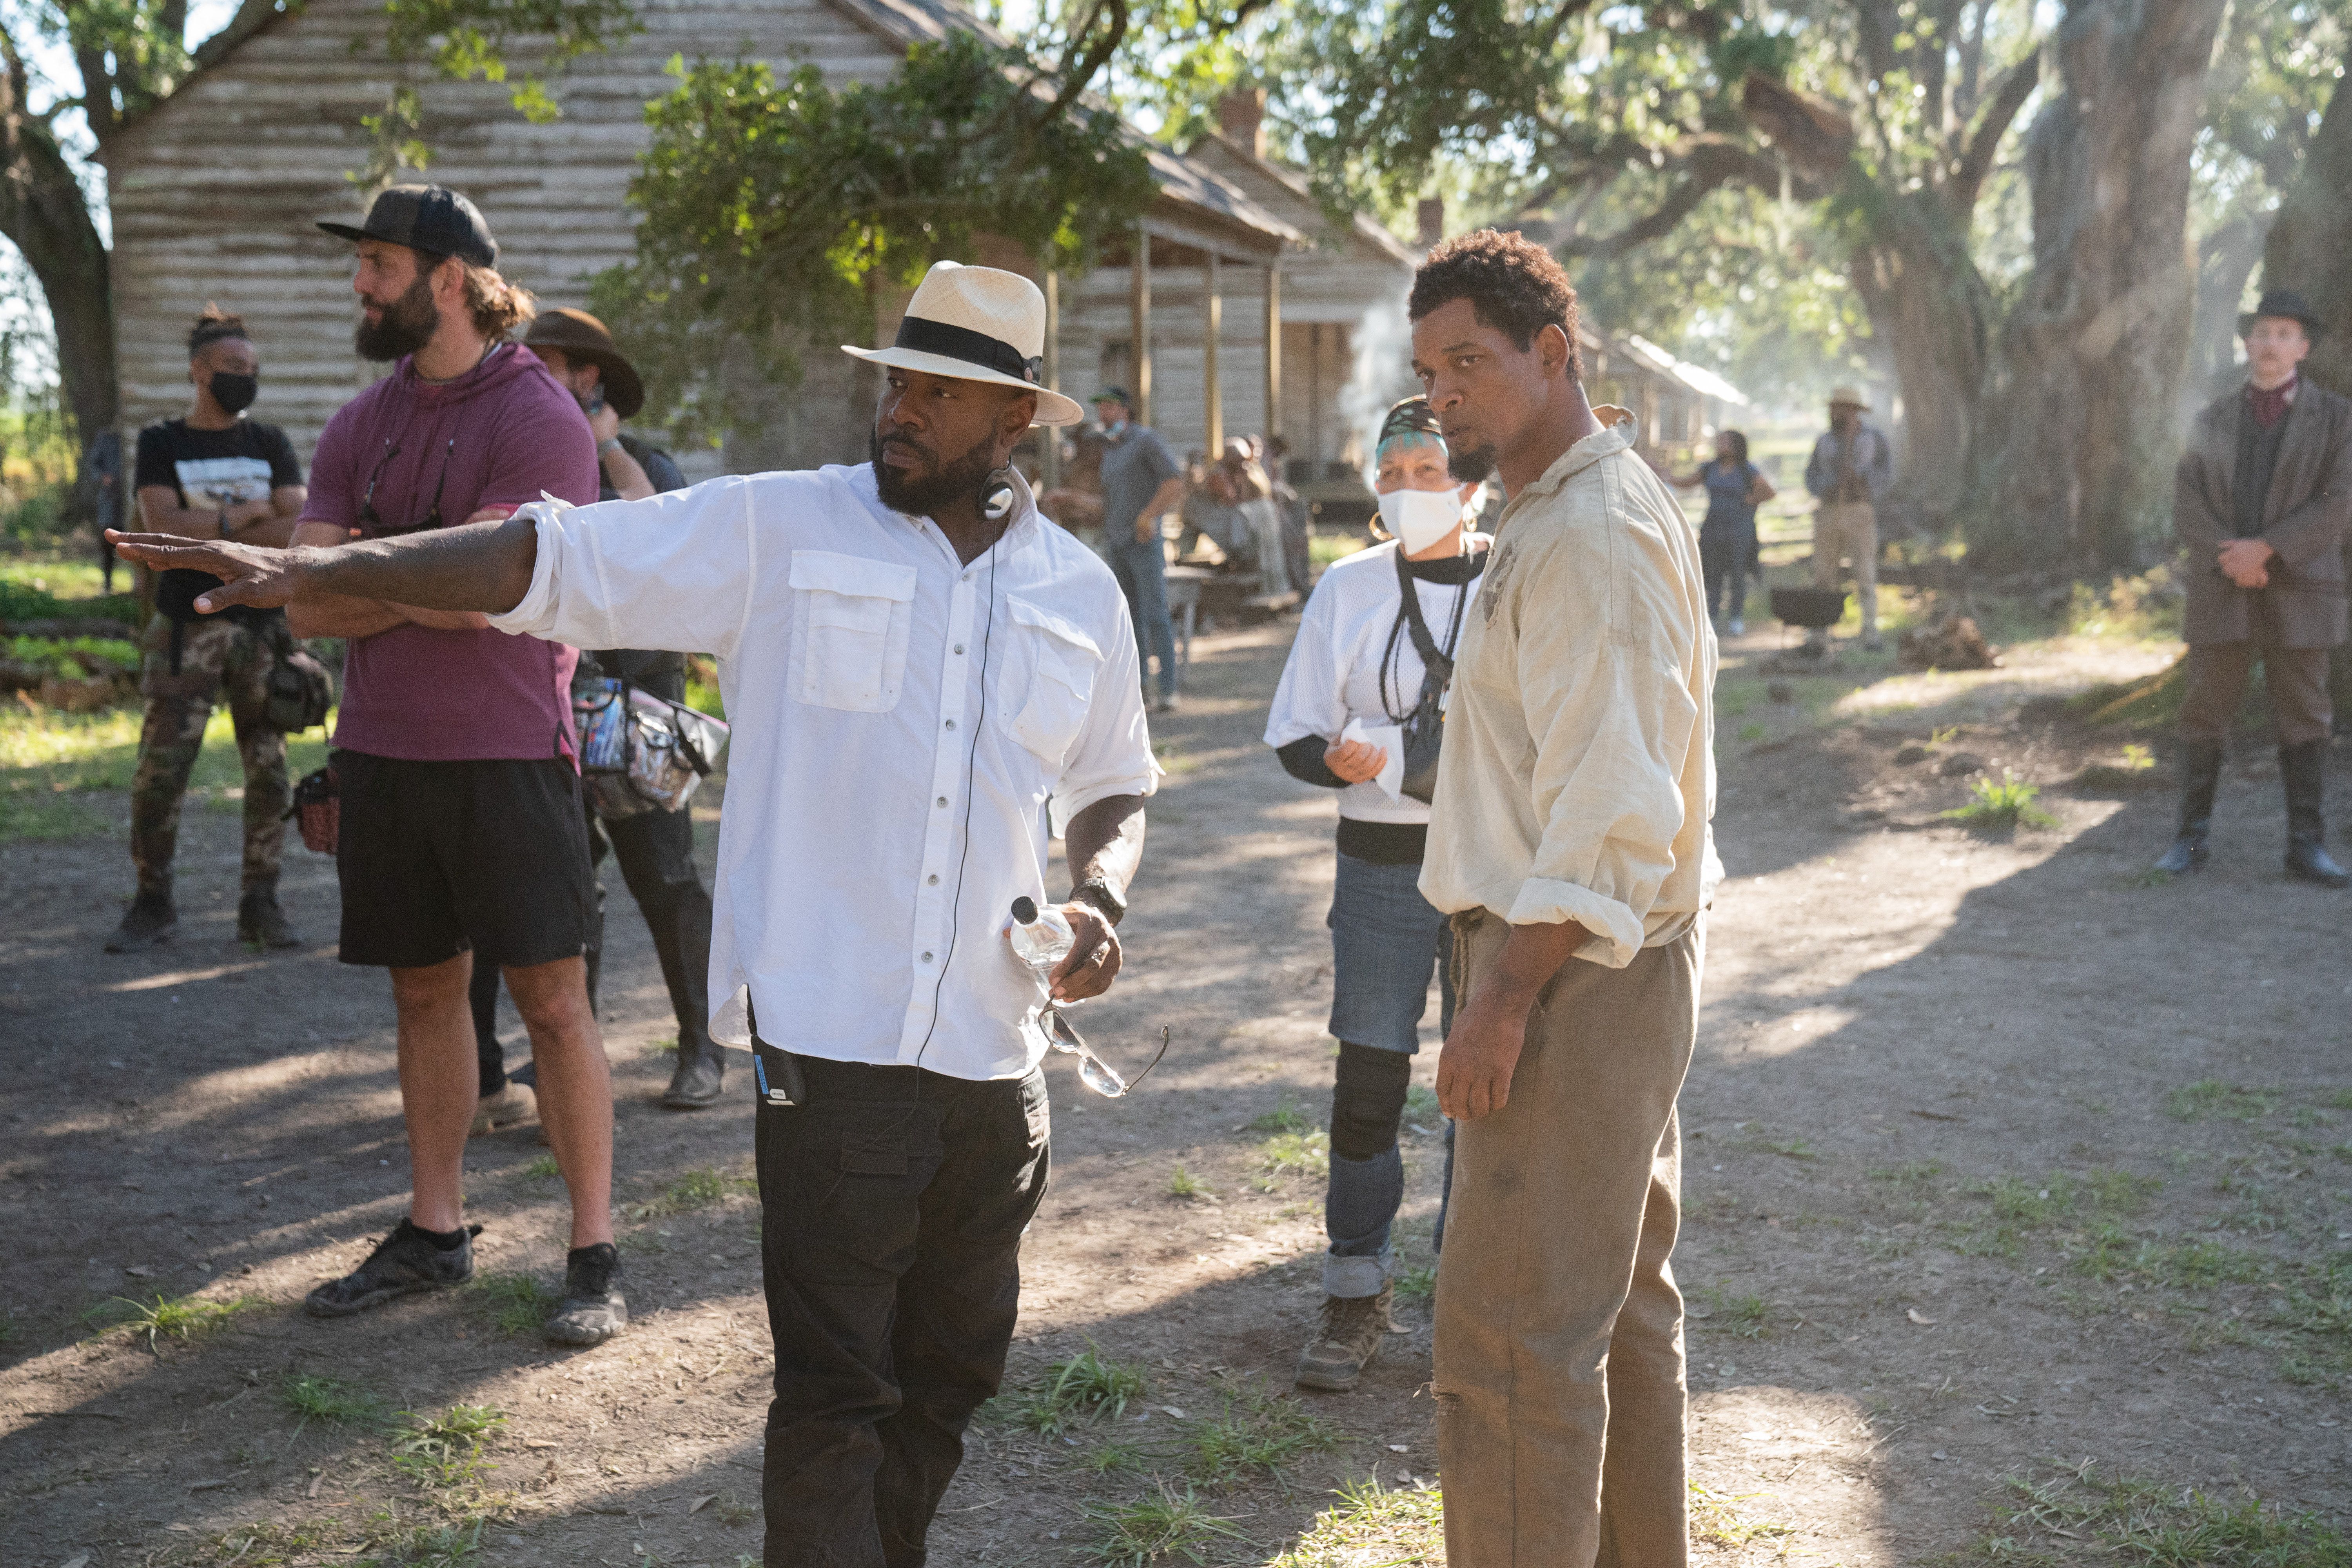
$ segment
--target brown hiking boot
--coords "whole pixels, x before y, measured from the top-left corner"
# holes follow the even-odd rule
[[[277,900],[275,881],[246,890],[241,896],[237,921],[237,931],[239,942],[251,950],[295,948],[301,945],[301,939],[291,928]]]
[[[169,882],[152,887],[142,887],[114,932],[104,942],[105,951],[117,954],[142,951],[171,938],[176,930],[176,915]]]
[[[1376,1296],[1359,1298],[1326,1297],[1318,1334],[1302,1353],[1294,1382],[1300,1387],[1332,1392],[1353,1392],[1363,1371],[1377,1359],[1386,1334],[1391,1331],[1392,1284],[1385,1284]]]

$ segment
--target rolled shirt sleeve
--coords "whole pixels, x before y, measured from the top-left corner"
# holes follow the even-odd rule
[[[1591,599],[1589,612],[1527,614],[1517,626],[1521,706],[1534,750],[1530,795],[1539,837],[1528,873],[1506,915],[1513,924],[1576,921],[1609,948],[1590,955],[1613,967],[1625,965],[1643,945],[1646,921],[1676,862],[1675,846],[1687,816],[1682,778],[1700,712],[1686,673],[1689,652],[1676,580],[1657,576],[1636,547],[1608,550],[1616,559],[1593,559],[1585,535],[1567,535],[1524,561],[1517,593],[1521,605],[1566,607]]]
[[[731,656],[741,637],[760,563],[751,503],[753,480],[732,476],[646,500],[571,507],[541,500],[520,509],[537,526],[536,554],[530,590],[511,610],[488,618],[497,629],[590,648],[626,647]]]

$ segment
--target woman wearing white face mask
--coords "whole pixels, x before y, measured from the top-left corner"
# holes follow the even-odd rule
[[[1454,483],[1433,411],[1418,396],[1395,405],[1383,422],[1376,447],[1376,489],[1389,541],[1340,560],[1325,573],[1311,594],[1272,706],[1265,739],[1295,778],[1340,791],[1335,896],[1328,921],[1334,936],[1334,1004],[1329,1028],[1341,1043],[1332,1110],[1323,1321],[1300,1361],[1296,1381],[1310,1388],[1351,1391],[1388,1331],[1395,1261],[1391,1229],[1403,1193],[1398,1131],[1433,973],[1440,979],[1440,1040],[1454,1006],[1446,966],[1447,922],[1417,890],[1429,805],[1402,790],[1402,733],[1425,700],[1425,646],[1450,659],[1489,542],[1467,527],[1474,486]],[[1379,742],[1345,736],[1352,721],[1370,731],[1399,726]],[[1404,598],[1410,583],[1420,626]]]

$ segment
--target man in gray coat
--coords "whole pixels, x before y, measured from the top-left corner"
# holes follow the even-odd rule
[[[2238,321],[2250,363],[2248,384],[2200,412],[2177,469],[2175,525],[2188,553],[2187,686],[2181,716],[2184,801],[2179,835],[2156,868],[2178,875],[2201,867],[2228,730],[2257,657],[2263,664],[2276,726],[2288,824],[2284,867],[2292,877],[2337,889],[2352,879],[2324,848],[2324,760],[2333,721],[2327,685],[2328,650],[2347,638],[2347,610],[2343,542],[2352,513],[2352,401],[2301,381],[2298,369],[2320,324],[2300,293],[2273,289]]]

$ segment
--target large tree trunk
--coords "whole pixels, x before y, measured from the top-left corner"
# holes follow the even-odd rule
[[[2302,371],[2315,384],[2352,396],[2352,97],[2338,84],[2294,184],[2285,193],[2268,236],[2263,259],[2263,287],[2300,291],[2325,324]],[[2352,710],[2352,648],[2337,647],[2332,655],[2330,686],[2339,723]],[[2352,541],[2347,541],[2347,562],[2352,563]]]
[[[75,176],[46,124],[26,112],[25,69],[12,55],[0,79],[0,231],[18,247],[45,291],[57,341],[60,379],[65,403],[85,443],[113,425],[120,410],[109,258]]]
[[[1943,204],[1927,194],[1916,194],[1882,207],[1872,237],[1854,250],[1851,271],[1872,321],[1874,334],[1891,353],[1902,401],[1900,426],[1904,449],[1900,480],[1883,510],[1896,528],[1943,532],[1960,497],[1969,452],[1976,433],[1990,332],[1992,297]],[[1880,413],[1882,423],[1895,425],[1892,409]]]
[[[2165,530],[2178,431],[2176,412],[2192,322],[2194,270],[2186,232],[2190,163],[2209,62],[2225,0],[2071,0],[2056,42],[2063,86],[2038,114],[2027,140],[2026,164],[2033,202],[2033,273],[2004,333],[2006,443],[1999,453],[1991,501],[1972,528],[1973,554],[2000,568],[2127,569]]]
[[[2297,180],[2284,196],[2267,238],[2263,258],[2263,287],[2301,291],[2325,323],[2303,371],[2316,384],[2352,395],[2352,97],[2339,85],[2312,141]]]

